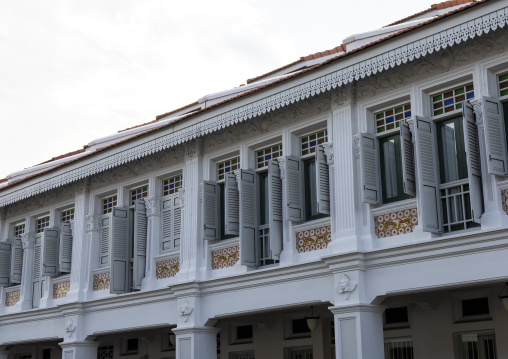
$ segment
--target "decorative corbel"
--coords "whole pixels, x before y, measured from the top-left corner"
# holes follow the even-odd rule
[[[285,179],[286,173],[285,158],[279,158],[278,161],[278,163],[280,171],[280,177],[283,181]]]
[[[356,152],[356,158],[360,158],[360,143],[359,145],[360,138],[360,134],[356,134],[354,135],[353,136],[353,141],[355,146]]]
[[[157,197],[151,197],[147,198],[144,198],[145,203],[146,215],[148,217],[156,216],[160,216],[161,212],[161,199]]]
[[[415,118],[413,117],[411,117],[405,120],[409,127],[409,128],[411,135],[411,139],[414,144],[415,140]]]
[[[475,98],[471,100],[470,99],[470,103],[473,107],[473,109],[476,119],[476,125],[479,127],[483,126],[483,118],[482,103],[481,98]]]
[[[177,192],[176,197],[179,199],[180,203],[180,204],[183,208],[185,204],[185,189],[183,188],[179,188]]]
[[[323,144],[322,145],[327,161],[328,166],[329,165],[333,165],[334,163],[334,157],[333,146],[333,142],[327,142]]]
[[[70,227],[73,238],[74,236],[74,226],[75,222],[72,218],[72,220],[69,220]]]
[[[240,183],[241,179],[241,172],[240,170],[236,170],[235,172],[234,170],[234,174],[236,178],[236,182],[239,183]]]
[[[22,246],[23,250],[30,249],[34,248],[35,240],[35,235],[32,233],[22,233],[21,236]]]
[[[86,216],[86,231],[87,233],[92,232],[96,232],[100,231],[100,216],[92,214],[90,214]]]

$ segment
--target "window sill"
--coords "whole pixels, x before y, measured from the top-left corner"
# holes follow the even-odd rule
[[[179,249],[173,251],[164,253],[156,256],[154,258],[155,262],[157,262],[171,259],[178,258],[180,257],[180,253]]]
[[[231,247],[237,245],[239,245],[239,237],[229,239],[216,241],[217,242],[209,245],[210,250],[214,251],[223,249]]]
[[[64,282],[69,281],[70,281],[70,274],[67,274],[52,278],[52,283],[55,284]]]
[[[378,216],[390,213],[395,212],[401,211],[409,209],[417,208],[417,201],[416,197],[411,199],[407,199],[387,204],[380,205],[380,206],[371,210],[371,212],[374,216]]]
[[[103,267],[93,270],[92,269],[92,273],[93,275],[106,273],[110,272],[110,268],[108,265],[107,267]]]
[[[304,223],[292,226],[295,232],[299,232],[307,230],[314,229],[318,227],[322,227],[331,225],[331,221],[330,216],[314,220],[308,221]]]

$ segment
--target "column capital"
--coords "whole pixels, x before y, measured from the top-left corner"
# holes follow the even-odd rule
[[[161,198],[159,197],[147,197],[149,198],[144,198],[146,211],[146,216],[148,217],[152,217],[157,216],[155,217],[160,217],[161,213]]]
[[[96,232],[100,231],[100,215],[90,214],[86,216],[86,231],[87,233],[92,232]]]
[[[33,249],[35,242],[35,234],[28,232],[21,234],[21,236],[22,246],[23,250],[29,249]]]
[[[328,307],[329,310],[335,315],[347,314],[360,312],[381,313],[385,310],[385,306],[360,303],[355,303],[357,304],[353,304],[345,306],[336,306]]]
[[[333,146],[333,142],[330,141],[322,144],[327,161],[328,166],[329,165],[333,165],[334,163],[334,157]]]

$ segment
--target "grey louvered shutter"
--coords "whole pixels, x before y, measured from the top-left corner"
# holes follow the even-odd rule
[[[100,266],[106,266],[109,262],[109,244],[111,240],[111,212],[102,216],[101,217],[101,226],[100,249]]]
[[[13,239],[12,248],[11,267],[10,282],[18,284],[21,283],[23,263],[23,251],[21,238],[17,237]]]
[[[0,286],[8,286],[10,282],[11,260],[11,243],[0,243]]]
[[[285,183],[287,198],[286,220],[293,221],[303,221],[305,217],[303,202],[304,198],[303,173],[303,163],[298,157],[288,156],[285,159]]]
[[[411,134],[408,124],[404,122],[401,122],[400,133],[402,167],[403,181],[404,193],[411,196],[416,197],[416,186],[414,166],[414,152]]]
[[[168,251],[172,249],[173,237],[173,199],[174,195],[170,195],[162,198],[162,219],[161,223],[162,227],[162,234],[160,247],[161,251]]]
[[[364,203],[381,204],[382,200],[380,181],[379,152],[379,147],[377,138],[373,135],[366,133],[361,133],[359,142],[360,150],[361,170],[362,200]]]
[[[45,228],[44,231],[42,247],[42,276],[58,276],[58,253],[60,236],[60,232],[58,228]]]
[[[124,293],[128,291],[127,275],[128,271],[129,258],[128,235],[128,213],[129,209],[125,208],[114,207],[111,218],[111,231],[110,254],[110,293],[116,294]]]
[[[41,239],[42,235],[38,234],[35,238],[34,253],[34,258],[32,276],[32,307],[35,308],[39,307],[40,300],[42,292],[41,280],[42,264],[42,256]]]
[[[507,145],[506,143],[505,130],[506,132],[502,111],[502,106],[497,98],[483,97],[482,100],[482,111],[484,119],[485,137],[485,141],[487,157],[488,173],[499,175],[504,175],[508,174]]]
[[[235,174],[227,174],[225,177],[225,183],[224,188],[225,192],[224,199],[225,210],[224,211],[225,215],[224,224],[225,222],[224,234],[238,236],[239,234],[239,196],[238,185]]]
[[[72,247],[73,239],[71,227],[71,223],[62,223],[60,234],[59,262],[59,272],[65,273],[69,273],[71,271],[72,255]]]
[[[215,182],[207,181],[203,181],[202,192],[203,214],[204,227],[204,231],[203,235],[205,240],[219,240],[219,199],[218,186]]]
[[[257,266],[257,219],[256,202],[259,197],[256,194],[256,175],[255,171],[242,169],[241,172],[240,197],[241,220],[240,247],[240,259],[242,265],[251,266]]]
[[[317,146],[315,154],[316,171],[317,201],[318,201],[317,205],[318,213],[330,215],[330,192],[329,173],[329,169],[323,147],[321,146]]]
[[[173,217],[173,230],[172,234],[173,238],[173,249],[180,247],[181,231],[182,227],[182,203],[179,196],[175,194],[173,198],[173,210],[174,214]]]
[[[272,259],[280,260],[280,254],[283,248],[282,225],[283,218],[282,209],[282,181],[280,177],[280,169],[277,160],[271,159],[268,164],[268,198],[269,202],[268,206],[269,216],[269,228],[270,248],[272,255]]]
[[[471,215],[474,223],[480,223],[483,212],[483,192],[481,174],[481,167],[478,138],[478,132],[472,106],[464,101],[463,103],[464,131],[464,139],[465,145],[468,176],[470,195]]]
[[[418,156],[417,166],[418,184],[418,192],[420,199],[420,206],[419,211],[421,211],[422,226],[424,231],[439,233],[443,232],[442,221],[442,211],[439,196],[439,173],[437,164],[438,158],[435,133],[435,126],[432,120],[420,117],[416,117],[415,132],[415,140],[416,152]]]
[[[137,290],[141,289],[141,281],[145,276],[146,258],[147,236],[147,222],[145,203],[143,200],[136,200],[134,206],[134,230],[133,234],[134,238],[133,249],[134,250],[133,257],[133,288]]]

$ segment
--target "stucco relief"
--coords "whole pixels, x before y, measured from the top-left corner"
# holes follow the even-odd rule
[[[161,213],[161,199],[157,197],[150,197],[148,198],[144,198],[145,203],[146,215],[148,217],[152,217],[154,216],[159,217]]]
[[[29,212],[42,207],[46,207],[54,203],[67,199],[74,199],[75,195],[75,187],[72,183],[64,186],[55,188],[32,197],[23,200],[19,202],[13,204],[6,207],[5,212],[7,218],[16,215],[20,213],[24,213]]]
[[[101,228],[100,221],[100,216],[96,215],[87,215],[85,219],[86,221],[86,233],[94,231],[96,232],[100,231],[100,226]]]

